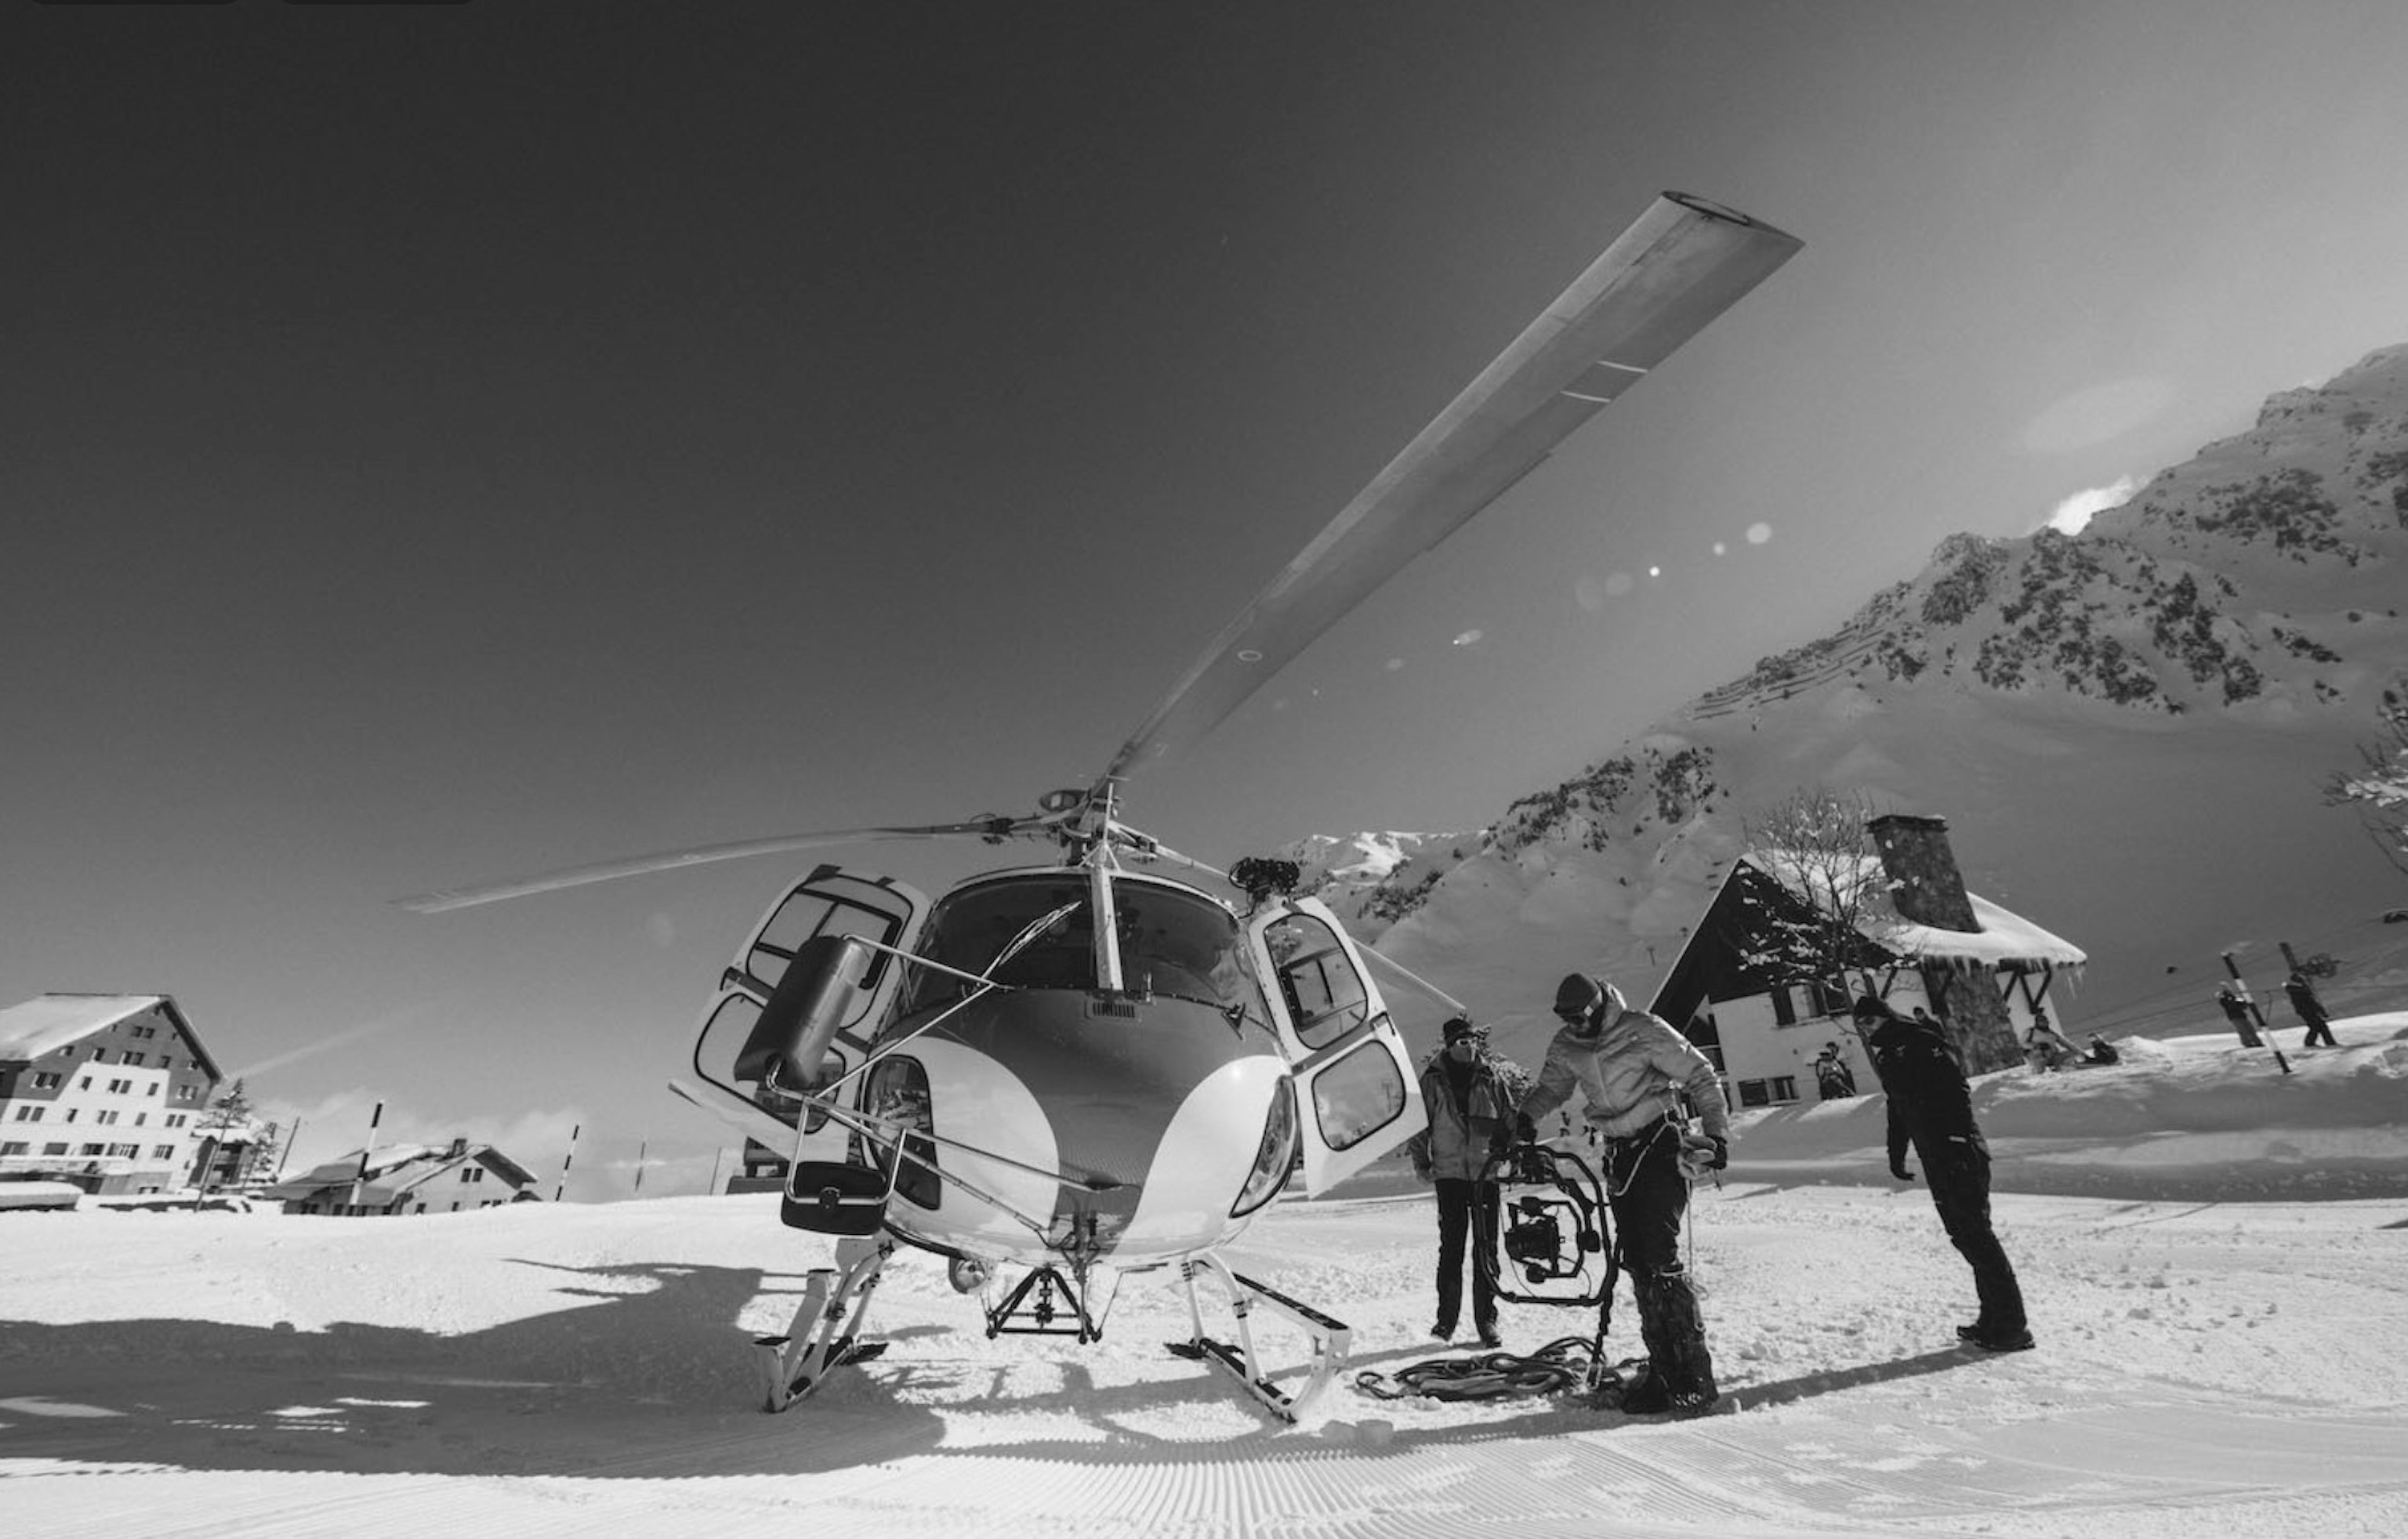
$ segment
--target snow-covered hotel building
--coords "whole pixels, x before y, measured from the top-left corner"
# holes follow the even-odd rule
[[[2032,922],[1965,890],[1941,818],[1889,815],[1867,824],[1879,854],[1861,858],[1852,884],[1864,895],[1854,920],[1861,947],[1842,976],[1800,982],[1781,930],[1812,920],[1816,906],[1811,890],[1833,878],[1831,860],[1755,849],[1736,859],[1649,1007],[1680,1028],[1716,1062],[1737,1108],[1817,1100],[1813,1061],[1826,1045],[1836,1045],[1861,1094],[1880,1088],[1850,1016],[1853,995],[1870,984],[1900,1015],[1925,1007],[1946,1023],[1972,1074],[2019,1062],[2019,1047],[2036,1010],[2045,1006],[2059,1032],[2067,1025],[2048,995],[2058,972],[2081,968],[2086,953]]]
[[[222,1076],[171,996],[52,993],[0,1010],[0,1178],[66,1180],[96,1195],[179,1190],[191,1180],[203,1139],[198,1124]]]

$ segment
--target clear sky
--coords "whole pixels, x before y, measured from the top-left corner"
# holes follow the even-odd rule
[[[432,918],[391,907],[396,895],[649,850],[808,829],[1027,811],[1044,790],[1089,779],[1211,634],[1662,188],[1726,202],[1801,236],[1805,251],[1519,489],[1350,618],[1198,750],[1140,782],[1131,819],[1180,848],[1223,862],[1312,832],[1477,827],[1758,658],[1820,635],[1954,531],[2028,534],[2067,499],[2149,473],[2249,422],[2258,399],[2408,337],[2408,10],[2388,0],[2136,0],[2130,4],[1715,3],[645,7],[594,2],[313,9],[248,1],[220,7],[11,7],[0,24],[0,999],[68,990],[174,992],[223,1065],[307,1124],[297,1159],[357,1144],[380,1098],[388,1133],[488,1135],[546,1170],[581,1123],[580,1181],[622,1180],[638,1139],[708,1168],[713,1126],[663,1093],[714,974],[800,856],[679,873]],[[930,885],[996,862],[983,848],[878,846],[832,855]]]

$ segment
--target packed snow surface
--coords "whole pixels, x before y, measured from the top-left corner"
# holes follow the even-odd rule
[[[1378,1399],[1351,1378],[1460,1352],[1429,1339],[1433,1208],[1421,1190],[1274,1205],[1235,1249],[1238,1267],[1350,1323],[1351,1371],[1289,1428],[1162,1344],[1188,1333],[1179,1287],[1162,1273],[1127,1278],[1098,1343],[986,1333],[931,1257],[898,1257],[872,1314],[892,1347],[781,1417],[760,1414],[752,1337],[782,1330],[827,1241],[781,1227],[771,1196],[502,1208],[394,1220],[83,1208],[0,1214],[0,1519],[9,1535],[854,1534],[893,1532],[1297,1535],[1639,1534],[2387,1535],[2408,1531],[2408,1016],[2338,1021],[2343,1049],[2288,1053],[2294,1071],[2212,1037],[2132,1045],[2119,1068],[1988,1077],[1978,1093],[2000,1160],[1999,1225],[2028,1295],[2039,1350],[1993,1358],[1956,1346],[1971,1290],[1922,1189],[1888,1180],[1877,1096],[1750,1117],[1726,1183],[1698,1190],[1693,1255],[1726,1398],[1717,1414],[1689,1421],[1631,1418],[1563,1398]],[[1590,1328],[1580,1311],[1509,1307],[1506,1347],[1522,1354]],[[1612,1358],[1638,1351],[1626,1290],[1607,1341]],[[1266,1350],[1298,1359],[1302,1342],[1256,1315]]]

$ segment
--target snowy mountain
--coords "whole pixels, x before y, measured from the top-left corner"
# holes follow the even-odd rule
[[[1400,859],[1376,881],[1337,880],[1329,893],[1393,957],[1446,986],[1535,1052],[1555,977],[1571,968],[1607,973],[1641,999],[1654,990],[1742,840],[1742,818],[1808,785],[1865,789],[1882,809],[1943,816],[1970,888],[2069,937],[2094,959],[2071,1020],[2193,1029],[2230,948],[2261,992],[2282,971],[2277,945],[2355,948],[2331,989],[2348,1008],[2372,1007],[2408,982],[2408,955],[2373,918],[2408,893],[2350,813],[2324,805],[2323,782],[2380,734],[2379,707],[2408,691],[2408,344],[2374,352],[2326,384],[2272,396],[2251,431],[2211,444],[2072,535],[2048,528],[2018,540],[1951,535],[1916,577],[1876,592],[1839,632],[1771,658],[1640,734],[1567,782],[1517,799],[1478,840],[1377,835]]]

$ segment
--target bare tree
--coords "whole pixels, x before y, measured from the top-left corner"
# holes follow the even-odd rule
[[[2327,780],[2325,800],[2329,805],[2357,805],[2371,836],[2394,868],[2408,875],[2408,700],[2387,689],[2379,714],[2390,741],[2361,745],[2363,768],[2356,772],[2335,772]]]
[[[1807,787],[1742,822],[1750,860],[1776,880],[1779,891],[1755,888],[1742,890],[1756,943],[1747,959],[1752,965],[1789,982],[1848,992],[1878,992],[1871,970],[1888,960],[1866,936],[1863,921],[1880,911],[1873,906],[1884,891],[1882,868],[1867,825],[1876,814],[1867,795]]]

